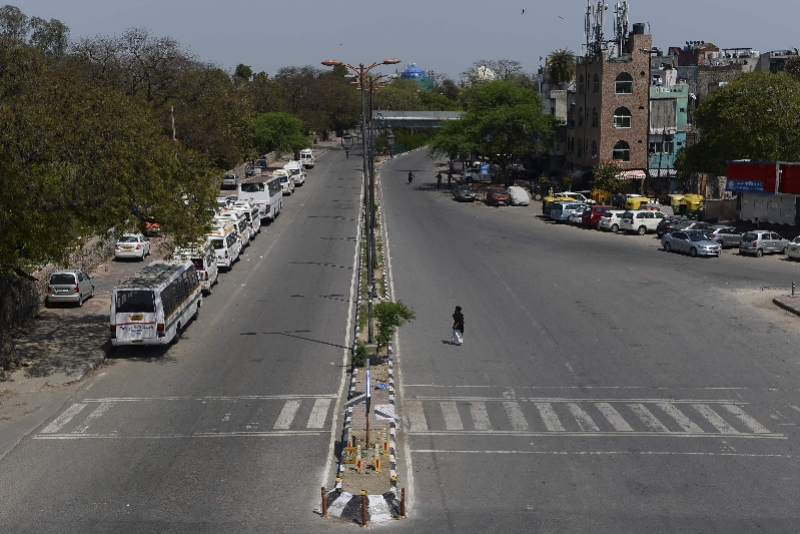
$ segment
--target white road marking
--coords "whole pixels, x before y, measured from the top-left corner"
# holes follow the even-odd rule
[[[702,415],[716,428],[723,434],[739,434],[739,432],[728,424],[722,417],[705,404],[692,404],[692,407]]]
[[[591,418],[588,413],[587,413],[575,403],[567,403],[568,408],[580,427],[582,431],[592,431],[596,432],[600,430]]]
[[[529,426],[518,402],[504,402],[503,404],[512,426],[515,431],[529,431]]]
[[[102,403],[95,408],[86,418],[83,423],[71,432],[77,434],[84,433],[94,421],[100,417],[109,409],[114,405],[110,403]]]
[[[273,427],[273,430],[284,430],[289,429],[297,411],[301,405],[301,401],[297,400],[292,400],[285,403]]]
[[[421,401],[412,400],[408,400],[403,405],[407,414],[409,423],[409,430],[412,432],[424,432],[428,430],[428,427],[422,405]]]
[[[552,432],[566,432],[550,403],[536,403],[535,406],[536,406],[547,429]]]
[[[768,434],[771,432],[747,414],[736,405],[723,405],[725,409],[733,414],[746,426],[756,434]]]
[[[556,431],[527,432],[507,431],[500,431],[496,430],[487,435],[496,436],[554,437],[631,437],[655,437],[698,438],[753,439],[788,439],[785,435],[772,433],[768,434],[751,434],[747,433],[729,434],[724,435],[715,433],[692,434],[684,432],[662,432],[656,433],[652,431],[637,431],[621,433],[616,431],[610,432],[578,432]],[[460,430],[462,431],[433,431],[408,433],[415,436],[450,436],[481,435],[486,436],[487,432],[479,431]]]
[[[371,522],[375,523],[391,521],[393,517],[392,513],[386,501],[382,495],[367,495],[368,503],[368,511]]]
[[[354,495],[347,492],[343,491],[342,492],[339,497],[333,502],[332,502],[328,508],[329,514],[336,517],[340,517],[344,509]]]
[[[463,424],[461,419],[455,402],[441,402],[440,404],[443,415],[444,416],[446,429],[451,431],[456,430],[460,431],[463,430]]]
[[[652,430],[656,432],[670,432],[643,404],[636,403],[632,403],[627,406]]]
[[[676,406],[670,403],[660,403],[656,405],[678,423],[684,431],[692,433],[700,433],[704,432],[701,427],[700,427],[692,421]]]
[[[624,455],[647,456],[704,456],[737,457],[778,458],[791,458],[790,455],[771,454],[737,453],[693,452],[663,451],[548,451],[490,450],[448,450],[426,449],[413,449],[411,453],[442,454],[505,454],[509,455],[518,454],[545,455],[582,456]]]
[[[322,428],[327,417],[328,412],[332,399],[327,399],[321,398],[316,400],[313,407],[307,423],[306,428],[312,429],[313,428]]]
[[[324,395],[307,395],[285,394],[283,395],[254,395],[232,396],[183,397],[131,397],[113,398],[83,399],[87,403],[100,403],[109,402],[113,403],[124,402],[167,401],[230,401],[253,400],[286,400],[299,399],[336,398],[336,394]],[[729,403],[736,404],[742,404],[734,401],[729,401]]]
[[[323,431],[283,430],[281,431],[252,431],[230,432],[200,432],[192,434],[135,435],[120,435],[116,433],[108,434],[59,434],[37,435],[32,439],[57,440],[96,439],[130,440],[143,439],[143,440],[203,438],[260,437],[295,436],[316,436],[327,434]],[[770,434],[770,436],[775,436],[775,434]]]
[[[74,404],[68,408],[58,417],[54,420],[41,431],[42,434],[52,434],[56,433],[72,419],[76,415],[87,405],[82,403],[80,404]]]
[[[475,431],[491,431],[492,429],[485,403],[479,402],[470,403],[470,410],[473,421]]]
[[[664,390],[668,391],[681,390],[695,390],[702,391],[725,390],[748,390],[751,388],[741,387],[692,387],[684,388],[662,387],[640,386],[510,386],[504,387],[493,385],[456,385],[434,384],[431,383],[427,384],[409,384],[404,387],[458,388],[483,388],[488,389],[497,388],[501,389],[538,390],[590,390],[594,389],[601,390],[652,390],[659,391]]]
[[[516,401],[542,403],[561,404],[570,402],[583,403],[595,403],[599,402],[612,403],[635,403],[652,404],[663,403],[686,404],[695,403],[718,404],[746,405],[750,403],[727,399],[682,399],[660,398],[635,398],[631,399],[623,398],[611,398],[607,399],[601,398],[576,398],[554,397],[518,397]],[[490,397],[482,396],[478,397],[426,396],[416,396],[415,400],[426,401],[482,402],[501,402],[508,401],[507,397],[499,396]]]
[[[606,418],[609,422],[617,431],[624,432],[634,432],[633,428],[629,425],[614,407],[608,403],[595,403],[595,405],[598,409]]]

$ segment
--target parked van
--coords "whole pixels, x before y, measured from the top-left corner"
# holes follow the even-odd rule
[[[242,211],[231,208],[222,211],[214,218],[217,220],[231,222],[237,230],[241,245],[242,248],[249,246],[251,238],[251,233],[250,226],[246,217]]]
[[[304,149],[300,151],[300,162],[304,168],[313,168],[315,165],[315,157],[311,149]]]
[[[613,206],[607,205],[593,205],[587,207],[584,211],[582,217],[582,225],[588,227],[596,227],[605,213],[609,210],[613,210]]]
[[[182,330],[191,320],[196,318],[202,303],[201,289],[192,261],[179,261],[177,262],[154,262],[117,286],[112,292],[110,311],[110,338],[113,346],[126,345],[162,345],[179,341]]]
[[[247,201],[258,206],[262,218],[274,221],[282,209],[282,190],[280,182],[278,178],[273,177],[267,179],[239,184],[238,199]]]
[[[651,211],[646,210],[642,211],[627,211],[623,214],[619,228],[627,233],[637,232],[641,236],[648,232],[656,232],[658,224],[665,217],[664,213],[657,211]]]
[[[192,246],[183,248],[177,248],[172,257],[183,261],[188,260],[192,262],[195,268],[199,283],[202,289],[205,294],[210,294],[212,290],[212,286],[218,282],[218,278],[219,268],[217,264],[214,248],[209,240],[205,239]]]
[[[549,218],[556,222],[566,222],[573,213],[582,213],[587,204],[570,201],[558,201],[550,204]]]
[[[282,190],[284,196],[293,194],[295,188],[293,179],[289,172],[283,169],[278,169],[273,172],[273,177],[277,177],[280,182]]]
[[[240,211],[244,214],[247,219],[250,226],[251,234],[251,240],[255,238],[256,234],[259,234],[261,230],[261,214],[259,209],[256,205],[249,202],[240,200],[235,202],[232,207],[232,209]]]
[[[211,230],[207,236],[215,252],[218,267],[223,267],[229,270],[233,263],[239,259],[241,251],[241,244],[237,229],[234,224],[228,221],[216,220],[217,224],[212,226]]]
[[[283,168],[291,175],[293,179],[296,186],[302,186],[304,183],[306,178],[306,174],[300,162],[296,161],[289,161]]]

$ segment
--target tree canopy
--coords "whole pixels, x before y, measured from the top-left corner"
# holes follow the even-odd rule
[[[254,141],[260,152],[264,153],[276,151],[281,152],[295,152],[307,147],[309,142],[308,138],[302,134],[303,122],[298,118],[289,114],[277,112],[262,114],[256,117],[253,122]]]
[[[531,89],[521,88],[509,81],[496,81],[475,85],[464,92],[466,111],[461,120],[447,122],[434,136],[429,146],[431,156],[447,156],[451,158],[467,155],[488,158],[500,164],[503,169],[515,159],[526,157],[543,150],[545,141],[549,137],[554,125],[552,116],[542,114],[541,102],[537,93]]]
[[[549,79],[555,84],[566,83],[570,82],[574,77],[576,70],[576,62],[574,54],[571,50],[564,49],[560,49],[551,53],[547,58],[547,63],[546,68]]]
[[[691,147],[681,150],[676,157],[676,167],[683,179],[693,172],[708,172],[723,176],[726,172],[726,161],[738,159],[750,159],[756,161],[800,161],[800,81],[785,73],[756,72],[743,74],[725,86],[715,91],[705,98],[695,113],[697,125],[702,133],[701,141]]]

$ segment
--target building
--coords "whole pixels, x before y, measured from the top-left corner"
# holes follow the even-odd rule
[[[678,78],[678,71],[673,66],[671,61],[662,61],[663,56],[655,56],[651,63],[649,115],[648,162],[648,174],[652,181],[650,186],[656,196],[667,193],[678,192],[679,185],[676,180],[674,165],[676,152],[686,146],[688,129],[689,85],[683,80]]]
[[[573,179],[579,184],[594,164],[607,160],[616,162],[623,170],[621,178],[631,180],[644,180],[649,165],[648,140],[648,104],[650,92],[650,56],[652,48],[652,36],[644,33],[645,23],[634,24],[631,32],[627,33],[627,4],[624,2],[624,13],[618,13],[616,38],[612,41],[603,41],[602,20],[593,32],[595,39],[587,39],[587,54],[577,58],[576,87],[574,94],[568,94],[569,103],[567,141],[567,159],[572,163]],[[638,182],[630,187],[637,190],[643,182]]]
[[[773,73],[784,72],[786,71],[785,65],[786,61],[793,57],[798,57],[798,48],[794,48],[790,50],[776,51],[765,52],[758,57],[756,69],[755,70],[759,72],[764,72],[768,71]]]
[[[410,80],[417,84],[421,88],[430,91],[434,84],[434,79],[428,76],[424,70],[412,63],[398,76],[401,78]]]
[[[546,68],[540,67],[538,74],[539,83],[538,92],[542,102],[543,113],[554,117],[558,120],[558,124],[555,128],[553,138],[546,157],[541,169],[546,174],[566,174],[566,162],[568,102],[568,92],[575,92],[575,79],[567,83],[554,83],[549,79]]]

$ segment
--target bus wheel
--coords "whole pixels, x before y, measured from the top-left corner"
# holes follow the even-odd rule
[[[180,321],[177,325],[176,332],[175,337],[174,335],[172,342],[170,343],[174,345],[176,344],[180,341],[181,335],[181,325]]]
[[[200,306],[198,305],[192,317],[192,319],[196,321],[199,315]]]

